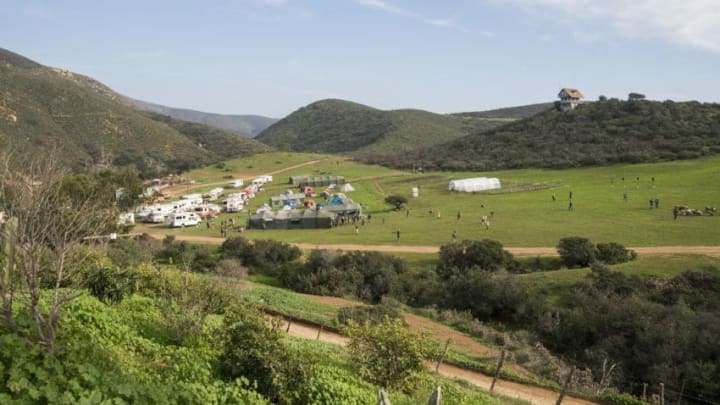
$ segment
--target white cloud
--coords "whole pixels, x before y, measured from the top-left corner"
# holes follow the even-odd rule
[[[546,9],[563,13],[578,20],[578,24],[582,25],[582,20],[593,19],[606,21],[615,29],[627,37],[646,39],[660,39],[677,44],[716,52],[720,52],[720,1],[716,0],[584,0],[499,0],[500,2],[512,4],[535,10]]]
[[[388,13],[410,18],[414,19],[433,26],[444,28],[457,28],[455,21],[451,18],[429,18],[411,10],[404,8],[383,0],[354,0],[355,3],[367,7],[376,9]]]

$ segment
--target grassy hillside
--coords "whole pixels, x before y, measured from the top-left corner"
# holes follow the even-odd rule
[[[149,176],[169,170],[182,170],[209,164],[233,156],[229,154],[218,155],[212,152],[223,149],[245,155],[264,149],[234,135],[217,131],[208,127],[197,126],[192,129],[193,136],[189,137],[170,126],[144,115],[121,101],[121,97],[93,79],[64,70],[45,67],[14,53],[0,49],[0,81],[2,88],[0,95],[0,145],[13,148],[17,153],[36,154],[58,147],[63,160],[70,166],[76,168],[106,160],[118,165],[134,165],[144,174]]]
[[[533,104],[521,106],[508,107],[478,112],[465,112],[454,114],[452,115],[466,116],[490,119],[509,119],[513,120],[526,118],[553,108],[553,103],[536,103],[538,104]]]
[[[364,157],[385,155],[389,151],[402,152],[458,138],[476,130],[491,128],[501,124],[495,121],[470,117],[436,114],[419,110],[404,110],[384,111],[344,100],[322,100],[304,107],[276,123],[260,134],[256,139],[269,145],[287,150],[309,152],[334,153],[351,152],[356,156]]]
[[[141,110],[148,111],[172,117],[181,120],[204,124],[223,129],[238,135],[249,137],[254,137],[271,125],[277,121],[277,119],[256,115],[235,115],[208,113],[189,109],[175,108],[147,102],[139,100],[128,98],[128,101]]]
[[[573,111],[563,112],[552,109],[523,120],[511,123],[490,131],[480,132],[430,148],[424,148],[415,153],[397,153],[384,159],[372,159],[373,162],[398,167],[409,167],[421,165],[427,168],[449,170],[486,170],[528,167],[561,168],[622,163],[654,162],[694,158],[720,153],[720,104],[703,104],[696,102],[666,102],[609,100],[581,105]]]

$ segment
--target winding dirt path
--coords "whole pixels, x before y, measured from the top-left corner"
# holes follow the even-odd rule
[[[211,186],[222,186],[228,184],[229,180],[225,180],[216,182],[196,184],[189,187],[185,185],[177,185],[169,187],[165,190],[171,197],[177,197],[181,195],[186,194],[190,191],[200,188]],[[329,159],[330,158],[320,159],[313,160],[271,171],[266,173],[268,175],[274,175],[298,168],[316,164]],[[237,177],[237,179],[248,180],[257,177],[257,175],[253,176]]]
[[[499,379],[495,384],[494,392],[505,397],[521,399],[537,405],[554,405],[559,395],[558,392],[548,389]],[[461,379],[481,388],[488,390],[492,382],[492,377],[473,371],[447,364],[443,364],[439,369],[439,374],[446,378]],[[318,328],[297,322],[292,322],[289,329],[289,334],[299,338],[313,340],[318,339]],[[325,342],[345,346],[349,343],[349,339],[342,335],[327,331],[320,331],[319,340]],[[567,396],[562,403],[568,405],[593,405],[597,403]],[[283,321],[280,326],[284,331],[287,327],[287,323]],[[434,370],[434,364],[428,364],[429,369]]]

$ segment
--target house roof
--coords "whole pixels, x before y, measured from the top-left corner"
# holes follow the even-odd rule
[[[578,90],[573,88],[562,88],[559,94],[560,96],[563,92],[565,93],[570,97],[579,99],[584,98],[583,94]]]

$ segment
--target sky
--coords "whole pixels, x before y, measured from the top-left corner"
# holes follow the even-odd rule
[[[70,0],[36,1],[2,0],[0,8],[0,46],[49,66],[60,67],[95,78],[124,95],[159,104],[225,114],[257,114],[280,118],[313,101],[328,98],[345,99],[383,109],[416,108],[441,113],[475,111],[554,100],[561,87],[579,88],[589,100],[601,96],[625,98],[629,92],[641,92],[651,99],[720,102],[720,0],[257,0],[121,0]]]

